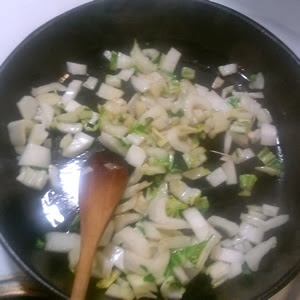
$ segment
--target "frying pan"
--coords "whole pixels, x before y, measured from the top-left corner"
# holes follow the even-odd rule
[[[200,70],[200,80],[211,83],[214,67],[231,62],[236,62],[250,74],[261,70],[266,78],[265,100],[264,104],[270,111],[278,128],[280,143],[277,150],[284,160],[284,176],[279,179],[262,179],[253,198],[242,200],[224,196],[213,199],[211,208],[217,213],[231,219],[237,218],[246,203],[275,203],[281,207],[282,212],[290,214],[291,221],[275,232],[278,237],[278,247],[263,260],[260,270],[245,281],[243,277],[229,281],[218,288],[218,293],[222,299],[266,299],[287,284],[299,271],[300,241],[300,203],[299,194],[300,162],[300,140],[298,136],[300,129],[300,63],[296,56],[272,34],[248,18],[222,6],[204,1],[171,0],[103,0],[86,4],[56,18],[46,24],[33,33],[13,52],[0,69],[0,142],[0,239],[8,251],[27,273],[48,288],[53,298],[68,298],[74,276],[68,270],[66,257],[62,255],[54,255],[35,249],[34,245],[37,237],[50,230],[66,230],[67,224],[77,210],[76,205],[58,197],[51,200],[57,204],[66,221],[53,228],[46,217],[41,200],[46,193],[29,190],[17,183],[15,179],[18,171],[16,164],[16,155],[9,142],[6,127],[8,122],[19,118],[15,103],[25,94],[30,94],[30,87],[58,80],[65,71],[65,60],[87,63],[91,73],[100,77],[104,74],[102,53],[106,49],[129,51],[135,37],[144,46],[148,44],[165,51],[172,45],[180,50],[190,63]],[[98,294],[91,287],[89,295],[91,299]],[[95,103],[99,100],[90,96],[89,101]]]

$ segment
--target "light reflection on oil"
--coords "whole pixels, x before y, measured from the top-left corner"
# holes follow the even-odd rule
[[[60,170],[60,180],[63,192],[68,196],[69,201],[72,201],[76,206],[78,203],[78,190],[79,182],[81,167],[77,161],[72,162]]]
[[[49,202],[49,192],[47,192],[47,193],[42,200],[43,205],[43,209],[46,217],[52,226],[55,227],[61,223],[63,223],[65,219],[63,215],[61,214],[59,209],[55,204],[53,205],[47,205],[46,202]],[[44,203],[43,201],[44,199]]]
[[[62,167],[60,169],[59,179],[60,183],[60,188],[56,190],[50,189],[44,196],[41,201],[44,213],[51,226],[56,227],[65,221],[65,215],[69,213],[78,207],[78,190],[81,168],[81,167],[85,160],[72,160]]]

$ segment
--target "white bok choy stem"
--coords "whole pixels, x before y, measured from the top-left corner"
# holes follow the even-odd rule
[[[213,229],[198,210],[195,208],[189,208],[183,211],[183,215],[193,231],[200,243],[201,242],[209,239],[214,233]]]
[[[243,253],[240,252],[235,250],[225,248],[218,246],[216,246],[212,251],[210,255],[210,258],[215,261],[222,261],[228,263],[238,263],[242,264],[244,261],[244,257]]]
[[[279,207],[277,206],[267,204],[263,204],[262,207],[262,213],[267,216],[274,217],[276,217],[277,216],[279,211]]]
[[[233,64],[229,64],[221,66],[218,67],[218,69],[222,76],[226,76],[231,75],[237,72],[238,68],[238,65],[234,63]]]
[[[187,275],[182,267],[178,266],[173,269],[173,272],[176,278],[179,280],[182,285],[187,285],[190,281],[190,279]]]
[[[124,256],[124,265],[127,270],[141,275],[145,274],[145,270],[140,266],[145,266],[148,270],[155,278],[157,284],[161,284],[164,279],[164,274],[168,265],[170,256],[170,251],[164,251],[158,252],[150,258],[145,258],[141,256],[141,253],[137,254],[137,253],[126,249]]]
[[[127,147],[125,147],[119,142],[117,138],[107,133],[102,131],[100,137],[99,135],[98,139],[102,144],[105,147],[111,151],[116,153],[122,156],[125,156],[128,150]]]
[[[139,46],[137,42],[135,40],[133,48],[131,52],[131,57],[134,64],[142,73],[149,73],[153,72],[157,70],[157,65],[153,64],[149,58],[145,55],[144,55]]]
[[[232,143],[232,137],[229,131],[226,131],[225,135],[224,140],[223,152],[226,154],[228,154],[230,151]]]
[[[97,84],[98,84],[98,79],[92,76],[89,76],[87,80],[84,82],[82,86],[83,86],[91,90],[94,90],[95,89]]]
[[[161,69],[167,72],[173,73],[175,70],[178,62],[181,56],[181,53],[177,50],[175,48],[171,48],[168,52],[160,66]]]
[[[238,180],[237,181],[237,176],[235,166],[233,162],[231,161],[226,161],[222,166],[222,168],[226,176],[226,181],[227,185],[237,184]]]
[[[151,257],[151,251],[150,246],[147,240],[142,233],[138,230],[128,226],[128,227],[123,228],[123,229],[114,235],[113,241],[118,245],[123,244],[124,248],[128,249],[139,255],[140,255],[145,258],[147,258]]]
[[[52,232],[51,232],[47,232],[45,236],[45,242],[46,240],[45,249],[47,251],[59,253],[67,253],[73,249],[74,248],[79,248],[81,239],[79,234],[75,233]]]
[[[277,131],[275,126],[271,124],[267,124],[265,123],[261,125],[260,133],[261,139],[260,138],[261,145],[268,146],[273,146],[277,144]]]
[[[144,298],[149,298],[156,299],[156,295],[152,294],[157,292],[157,290],[156,283],[154,282],[145,281],[143,276],[136,274],[127,274],[127,279],[129,282],[137,299]]]
[[[159,241],[161,240],[163,236],[159,230],[156,227],[154,222],[147,221],[143,221],[141,224],[147,238],[151,240],[155,240]]]
[[[160,289],[161,293],[165,300],[166,299],[182,299],[182,297],[185,291],[185,289],[184,287],[176,288],[178,287],[174,288],[174,286],[175,278],[171,276],[164,281]]]
[[[67,67],[67,71],[70,73],[74,75],[86,75],[87,73],[87,65],[83,64],[76,63],[72,62],[66,62]]]
[[[16,180],[29,187],[34,189],[41,190],[45,187],[46,184],[48,179],[48,175],[46,171],[44,170],[38,170],[30,168],[31,167],[23,166],[25,167],[21,167],[20,172],[16,179]]]
[[[132,289],[131,290],[130,286],[121,286],[115,283],[114,283],[105,291],[105,295],[106,295],[113,298],[128,300],[134,299],[134,295]]]
[[[224,83],[225,82],[221,77],[217,76],[213,82],[211,88],[213,89],[217,89],[221,87]]]
[[[70,100],[74,100],[77,96],[80,90],[82,85],[82,81],[78,80],[73,80],[68,86],[68,87],[65,93],[62,98],[62,101],[65,106]]]
[[[45,130],[45,126],[42,124],[35,124],[32,129],[29,137],[28,142],[29,143],[40,145],[44,143],[44,142],[47,138],[49,134],[48,131]]]
[[[253,80],[250,80],[249,88],[252,89],[263,89],[264,87],[265,82],[263,74],[260,72],[256,74],[252,74],[255,75],[251,78],[249,78]]]
[[[133,69],[126,69],[119,71],[121,72],[116,75],[122,80],[126,82],[131,78],[135,71],[135,69],[131,68]]]
[[[31,120],[35,114],[37,110],[38,106],[38,101],[34,98],[30,96],[24,96],[17,102],[17,106],[23,118],[27,120]]]
[[[57,129],[61,132],[66,134],[70,133],[71,134],[75,134],[81,132],[83,128],[83,125],[80,123],[58,123],[57,125]]]
[[[212,283],[214,287],[217,287],[228,279],[228,275],[230,271],[230,265],[226,263],[218,261],[208,266],[206,270],[206,274],[208,274],[212,279]]]
[[[125,190],[122,197],[124,198],[122,199],[127,199],[136,196],[136,194],[145,188],[151,185],[152,183],[147,181],[143,181],[134,185],[128,186]]]
[[[277,243],[277,241],[276,237],[271,237],[270,239],[261,243],[250,250],[245,256],[245,260],[251,271],[254,271],[252,272],[258,271],[258,268],[261,260],[271,249],[276,247]]]
[[[116,210],[115,209],[115,214],[121,214],[125,212],[127,212],[133,209],[136,203],[137,198],[137,194],[129,199],[119,204]]]
[[[16,121],[10,122],[7,127],[8,127],[8,132],[10,141],[12,145],[16,147],[21,146],[25,146],[27,139],[28,136],[33,126],[33,122],[29,120],[18,120]]]
[[[34,97],[36,97],[40,95],[55,91],[59,91],[63,92],[67,90],[67,89],[65,86],[58,82],[54,82],[52,83],[51,83],[41,86],[32,89],[31,92]]]
[[[267,231],[274,228],[281,226],[287,222],[289,221],[289,215],[281,215],[274,217],[265,221],[265,225],[264,227],[265,231]]]
[[[22,155],[21,156],[18,164],[21,166],[27,166],[47,169],[50,164],[51,160],[51,153],[50,149],[47,148],[39,145],[33,144],[27,144]]]
[[[81,104],[76,101],[72,99],[65,105],[64,111],[65,110],[67,112],[73,112],[78,108],[82,106]]]
[[[240,216],[241,221],[252,225],[256,227],[260,227],[264,229],[265,231],[265,221],[260,219],[260,218],[255,217],[247,214],[243,214],[243,212]]]
[[[74,157],[80,154],[89,149],[92,145],[94,141],[94,138],[82,132],[80,132],[75,134],[72,141],[66,148],[62,149],[62,155],[66,157]]]
[[[195,241],[196,240],[192,237],[182,235],[184,236],[177,236],[160,239],[159,243],[159,247],[163,249],[169,249],[184,248],[190,246],[192,246]]]
[[[228,274],[228,278],[231,279],[236,277],[242,273],[242,264],[241,264],[237,262],[238,263],[232,263],[230,266],[229,272]]]
[[[40,101],[40,107],[39,105],[40,111],[41,123],[47,128],[49,128],[51,126],[54,116],[54,112],[55,114],[53,107],[46,103]]]
[[[259,244],[263,241],[264,233],[264,229],[261,227],[256,227],[250,224],[242,222],[240,226],[240,230],[239,234],[242,238],[246,239],[252,243],[255,244]]]
[[[214,187],[215,187],[221,184],[227,180],[227,177],[224,171],[221,167],[219,167],[213,171],[208,175],[206,176],[206,180]]]
[[[201,192],[199,189],[193,188],[188,187],[183,181],[179,180],[171,180],[169,183],[169,188],[171,193],[180,200],[185,203],[190,204],[188,205],[193,205],[193,204],[195,200],[196,199],[201,196]]]
[[[214,227],[221,230],[221,231],[226,233],[228,236],[232,237],[239,233],[239,226],[235,223],[224,218],[217,216],[211,216],[211,217],[207,219],[207,222]]]
[[[116,232],[120,231],[121,230],[127,226],[131,224],[135,223],[142,219],[142,215],[141,215],[137,213],[123,213],[125,214],[121,214],[117,215],[114,219],[115,223],[115,228]]]
[[[155,197],[150,203],[148,209],[148,218],[166,229],[184,229],[189,227],[188,223],[185,221],[180,219],[168,217],[166,213],[166,205],[168,198],[168,187],[167,183],[163,183],[158,189],[158,190]]]
[[[114,222],[114,220],[111,220],[108,224],[104,231],[104,232],[101,238],[100,239],[99,243],[99,247],[103,247],[107,246],[110,242],[112,238],[114,231],[115,227]]]
[[[137,168],[137,167],[141,167],[144,162],[146,158],[146,154],[143,148],[140,147],[133,144],[129,149],[125,157],[125,160],[131,165]]]

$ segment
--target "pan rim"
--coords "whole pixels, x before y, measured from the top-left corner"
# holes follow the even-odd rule
[[[300,74],[300,58],[282,41],[267,29],[253,20],[241,13],[233,9],[227,7],[223,5],[205,0],[189,0],[192,2],[197,2],[207,6],[213,7],[237,18],[241,21],[246,23],[260,32],[267,38],[268,38],[282,49],[294,62]],[[107,0],[95,0],[74,8],[55,17],[39,27],[27,36],[9,55],[5,60],[0,67],[0,75],[5,72],[5,68],[18,53],[22,52],[23,48],[37,36],[41,34],[50,27],[53,26],[67,15],[78,13],[82,10],[107,1]],[[52,293],[64,299],[70,298],[66,294],[56,287],[36,271],[32,269],[29,265],[20,258],[15,251],[9,244],[3,234],[0,231],[0,242],[8,253],[21,268],[23,270],[32,278],[47,288]],[[254,299],[267,299],[276,293],[289,283],[300,271],[300,258],[297,263],[282,276],[281,278],[265,291],[255,297]],[[109,0],[111,2],[114,0]]]

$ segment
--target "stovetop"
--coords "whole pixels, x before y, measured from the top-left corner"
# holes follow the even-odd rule
[[[54,17],[80,5],[92,1],[90,0],[53,0],[49,1],[33,0],[10,0],[10,1],[0,1],[0,65],[19,43],[34,30]],[[216,2],[225,5],[242,13],[253,19],[268,29],[289,46],[294,53],[300,57],[300,20],[299,16],[300,8],[300,0],[288,0],[284,1],[280,0],[253,0],[249,1],[245,0],[213,0]],[[18,267],[11,259],[0,244],[0,297],[8,295],[13,291],[15,295],[22,295],[26,294],[30,291],[32,295],[39,295],[39,286],[32,282]],[[299,275],[298,278],[274,297],[271,298],[275,300],[286,299],[300,299],[300,294],[296,295],[300,281]]]

